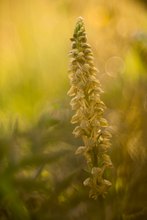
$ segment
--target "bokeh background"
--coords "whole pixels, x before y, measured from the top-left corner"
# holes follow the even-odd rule
[[[0,219],[14,219],[56,220],[60,219],[67,220],[147,220],[147,145],[147,116],[147,0],[113,0],[109,1],[99,0],[0,0],[0,7],[0,140]],[[84,159],[74,155],[75,150],[79,145],[81,141],[74,138],[72,134],[73,127],[70,123],[71,113],[67,92],[69,88],[68,70],[70,43],[69,39],[72,35],[76,20],[80,15],[84,18],[89,43],[91,44],[95,58],[95,64],[99,71],[98,77],[105,92],[102,98],[107,106],[107,110],[105,116],[109,122],[112,135],[112,148],[110,153],[114,166],[110,176],[113,183],[109,193],[105,199],[100,198],[96,201],[88,198],[88,191],[81,182],[87,177],[86,165]]]

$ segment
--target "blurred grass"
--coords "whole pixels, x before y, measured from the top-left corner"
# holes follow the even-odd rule
[[[66,0],[0,0],[0,134],[0,175],[1,179],[0,186],[0,218],[16,220],[21,219],[52,219],[77,220],[82,219],[89,220],[146,220],[146,209],[147,205],[146,194],[147,174],[146,176],[147,154],[146,148],[147,138],[146,130],[147,92],[147,12],[141,1],[133,0],[113,1],[98,0],[76,1]],[[110,125],[110,129],[113,135],[111,156],[114,164],[112,175],[113,186],[106,200],[91,201],[88,197],[88,193],[82,185],[82,181],[86,176],[85,163],[81,158],[73,156],[75,149],[81,144],[79,140],[75,140],[72,135],[72,127],[69,122],[71,114],[66,96],[69,87],[68,74],[68,52],[70,48],[69,39],[72,35],[75,21],[78,16],[84,17],[88,38],[94,52],[96,66],[100,69],[99,78],[105,91],[102,97],[108,108],[106,114]]]

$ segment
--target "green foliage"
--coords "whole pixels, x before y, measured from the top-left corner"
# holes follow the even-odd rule
[[[75,0],[41,1],[37,0],[27,1],[13,1],[5,0],[0,2],[0,126],[0,220],[59,220],[147,220],[147,171],[147,152],[146,148],[147,138],[146,128],[147,124],[147,37],[146,33],[147,19],[146,8],[140,3],[145,1],[130,0],[118,1]],[[98,197],[97,201],[89,198],[87,190],[81,182],[89,176],[89,170],[85,169],[87,165],[82,157],[75,156],[76,146],[83,146],[82,141],[73,137],[72,132],[74,128],[70,123],[72,113],[66,96],[68,84],[67,70],[67,55],[69,48],[68,39],[72,32],[74,20],[80,14],[85,18],[87,30],[96,60],[96,65],[100,70],[98,77],[101,82],[105,92],[101,97],[104,102],[108,107],[105,112],[104,117],[108,119],[112,136],[112,147],[110,153],[114,167],[112,171],[112,185],[105,199]],[[84,149],[80,147],[79,151]]]

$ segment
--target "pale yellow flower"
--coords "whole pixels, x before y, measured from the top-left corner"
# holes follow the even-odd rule
[[[68,95],[72,97],[70,104],[75,113],[71,119],[71,123],[78,124],[74,129],[73,134],[77,137],[81,137],[83,141],[84,145],[79,147],[76,151],[76,154],[82,154],[85,158],[87,162],[89,170],[89,177],[84,181],[84,185],[90,187],[89,196],[95,199],[100,195],[105,196],[109,187],[111,186],[111,182],[105,179],[106,170],[112,167],[112,163],[109,154],[108,156],[108,151],[111,145],[110,142],[111,134],[107,130],[108,125],[107,121],[103,116],[104,111],[106,108],[104,102],[102,102],[100,97],[103,92],[101,85],[99,81],[96,77],[98,72],[94,65],[94,60],[92,51],[90,46],[87,42],[87,38],[83,21],[84,20],[80,17],[77,22],[73,36],[71,39],[72,43],[72,48],[70,52],[70,57],[71,57],[69,70],[70,74],[69,79],[70,78],[71,87],[68,93]]]

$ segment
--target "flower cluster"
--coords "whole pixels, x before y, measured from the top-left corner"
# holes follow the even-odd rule
[[[67,94],[73,98],[70,103],[72,108],[75,112],[70,122],[77,125],[72,133],[77,137],[81,137],[84,144],[77,149],[76,154],[83,154],[87,162],[89,170],[89,177],[84,181],[84,185],[90,187],[89,197],[96,199],[100,195],[105,196],[109,187],[111,186],[111,182],[105,179],[106,171],[108,168],[112,167],[112,163],[108,153],[110,146],[110,139],[111,135],[107,128],[108,124],[105,118],[103,118],[103,114],[106,107],[103,101],[101,101],[100,96],[102,92],[101,85],[99,81],[96,77],[98,70],[94,67],[93,54],[90,46],[87,42],[87,38],[83,21],[84,20],[80,17],[77,22],[73,36],[71,39],[72,43],[72,48],[70,52],[71,59],[70,62],[69,76],[70,78],[71,87]]]

